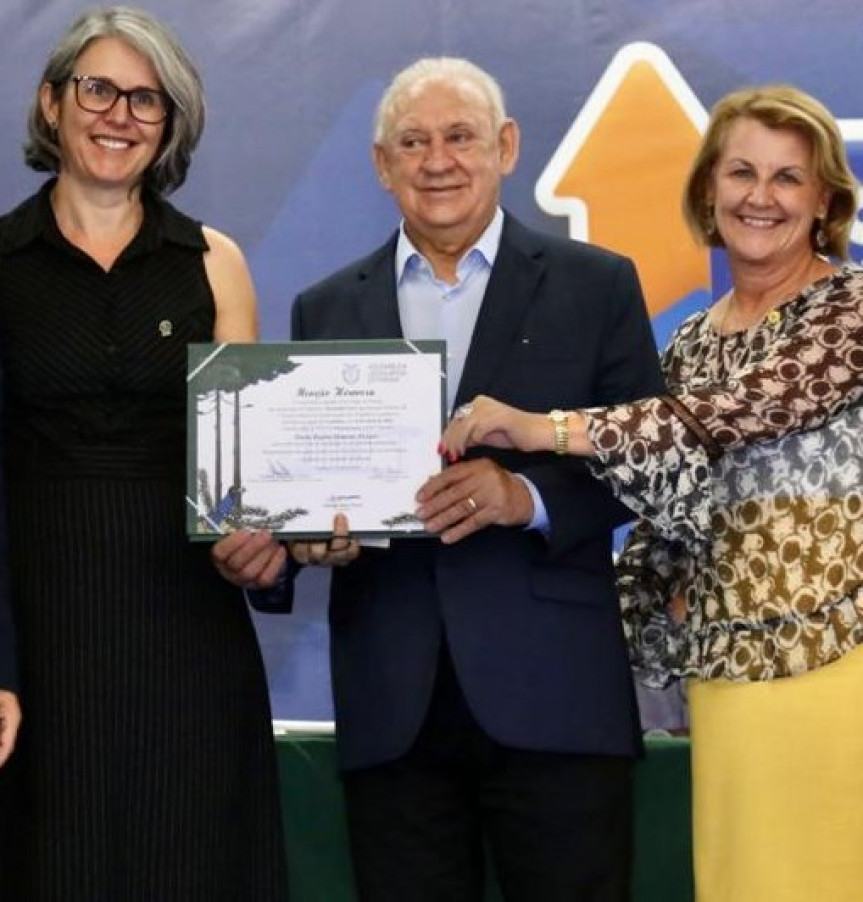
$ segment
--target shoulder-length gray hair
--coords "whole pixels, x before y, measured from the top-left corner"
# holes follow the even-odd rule
[[[57,99],[71,75],[76,61],[91,42],[101,38],[118,38],[144,56],[153,67],[171,102],[159,153],[144,175],[143,182],[162,194],[168,194],[180,187],[185,180],[193,152],[204,129],[205,107],[201,78],[194,64],[175,36],[149,13],[129,7],[116,6],[84,12],[70,27],[49,55],[28,116],[28,137],[24,146],[25,162],[34,170],[46,172],[59,172],[60,152],[56,132],[47,124],[40,100],[41,87],[46,83],[51,85]]]

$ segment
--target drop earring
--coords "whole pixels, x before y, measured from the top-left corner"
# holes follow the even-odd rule
[[[823,226],[823,220],[819,220],[818,227],[815,237],[816,246],[819,251],[824,251],[828,243],[828,238]]]
[[[711,205],[706,208],[703,219],[704,229],[706,234],[709,239],[713,239],[717,233],[717,226],[714,211],[714,207]]]

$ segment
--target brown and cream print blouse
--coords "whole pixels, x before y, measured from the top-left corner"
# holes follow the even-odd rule
[[[670,396],[586,413],[588,430],[601,462],[593,469],[641,518],[629,536],[618,566],[623,616],[634,665],[645,683],[658,687],[678,677],[762,680],[797,675],[834,660],[863,641],[863,268],[848,264],[810,286],[747,331],[720,336],[703,311],[681,324],[663,358]],[[675,597],[685,600],[685,616],[672,616],[669,605]]]

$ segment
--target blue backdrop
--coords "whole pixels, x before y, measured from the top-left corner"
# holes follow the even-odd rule
[[[523,133],[522,156],[515,175],[505,183],[504,204],[528,223],[551,232],[591,238],[629,252],[641,233],[651,252],[700,266],[696,250],[675,238],[675,211],[657,206],[649,194],[633,196],[634,186],[659,176],[656,134],[683,136],[719,96],[748,82],[791,81],[822,99],[842,122],[858,175],[863,175],[863,99],[859,49],[863,12],[857,0],[760,0],[535,0],[530,4],[506,0],[191,0],[139,3],[171,24],[200,66],[207,90],[209,121],[186,186],[174,197],[179,207],[236,238],[247,252],[260,295],[264,338],[287,338],[290,300],[301,288],[379,243],[397,224],[392,202],[379,188],[370,163],[370,124],[375,101],[392,73],[420,55],[466,55],[498,76]],[[87,5],[71,0],[5,0],[0,9],[0,29],[6,38],[0,64],[0,209],[10,208],[40,183],[21,161],[25,117],[47,52],[72,17]],[[658,128],[634,130],[631,135],[603,132],[599,168],[571,169],[569,194],[588,198],[589,217],[551,215],[549,166],[571,134],[599,124],[578,116],[612,101],[598,96],[621,49],[645,41],[670,63],[659,74],[673,101],[665,112],[655,87]],[[301,577],[294,616],[258,618],[277,718],[330,719],[323,574],[311,572]],[[695,277],[676,297],[646,284],[660,343],[685,311],[709,301],[710,279]],[[666,247],[639,223],[646,212],[665,236]],[[863,225],[857,222],[854,256],[863,256]],[[722,282],[721,261],[713,261],[713,282]],[[600,198],[591,193],[599,183],[612,189]],[[640,269],[651,263],[635,254]]]

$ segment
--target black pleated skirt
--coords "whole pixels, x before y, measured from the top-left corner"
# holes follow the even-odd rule
[[[185,539],[183,487],[171,479],[109,477],[9,479],[9,507],[14,603],[20,640],[24,719],[20,747],[3,781],[6,798],[0,800],[14,872],[3,866],[1,894],[15,882],[20,899],[60,902],[193,902],[285,900],[287,885],[274,748],[266,680],[253,626],[242,594],[220,578],[209,560],[209,547]]]

